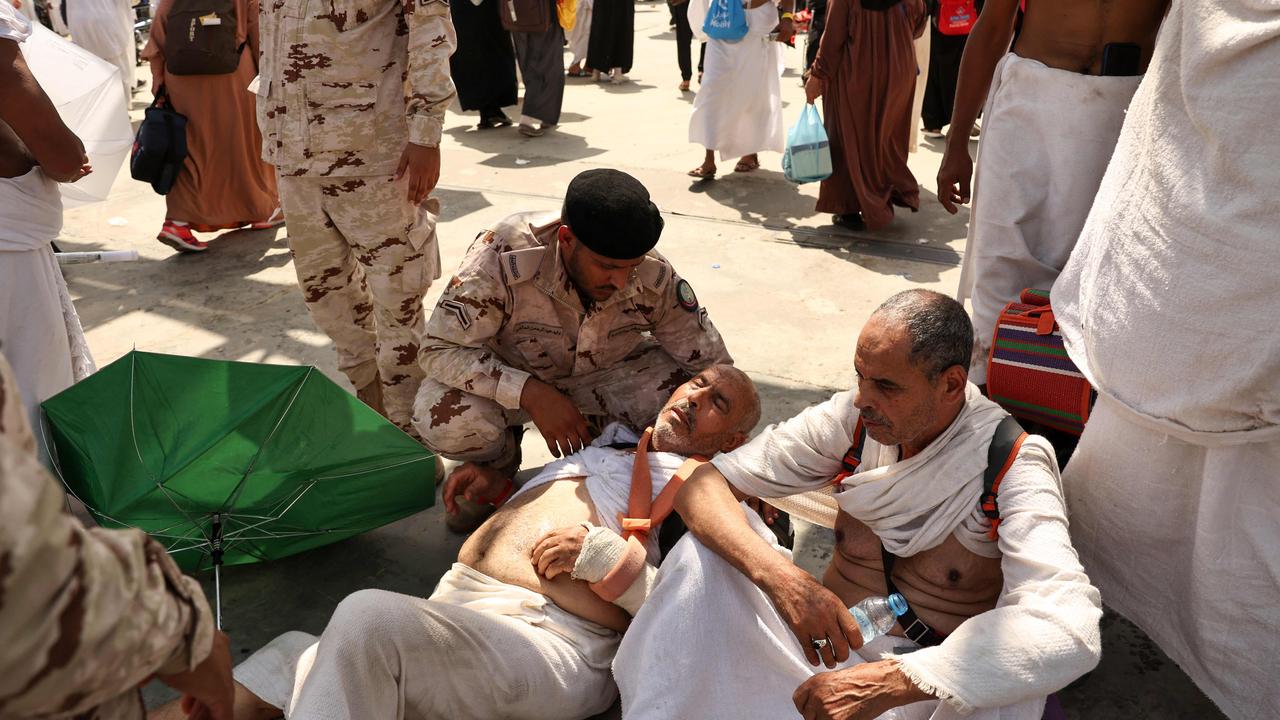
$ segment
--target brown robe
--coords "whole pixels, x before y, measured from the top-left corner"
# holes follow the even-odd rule
[[[860,212],[869,230],[887,225],[894,216],[893,205],[919,210],[919,185],[906,165],[917,67],[913,40],[924,32],[928,17],[921,0],[904,0],[883,11],[865,9],[858,0],[829,0],[825,30],[812,68],[814,75],[824,81],[823,108],[833,161],[833,175],[821,183],[816,211],[842,214]]]
[[[186,129],[189,154],[171,192],[166,196],[169,219],[183,221],[213,229],[230,228],[268,219],[279,205],[274,168],[261,160],[261,136],[256,119],[256,96],[247,88],[257,73],[259,0],[236,0],[237,43],[248,42],[235,72],[221,75],[174,75],[163,72],[167,19],[174,0],[161,0],[143,56],[150,61],[156,85],[164,84],[174,109],[188,118]]]

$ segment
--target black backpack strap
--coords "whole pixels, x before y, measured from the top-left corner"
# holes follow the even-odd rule
[[[988,462],[983,478],[983,491],[978,503],[983,513],[991,522],[990,538],[994,540],[998,534],[998,527],[1001,521],[998,500],[998,491],[1002,479],[1014,462],[1027,434],[1012,415],[1005,417],[998,425],[988,448]]]

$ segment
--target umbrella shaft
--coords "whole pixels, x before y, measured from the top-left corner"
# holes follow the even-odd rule
[[[215,608],[216,626],[218,630],[222,630],[221,602],[220,595],[220,565],[215,565]]]

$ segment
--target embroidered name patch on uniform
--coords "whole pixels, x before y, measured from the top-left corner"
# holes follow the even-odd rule
[[[679,305],[687,311],[694,312],[698,307],[698,302],[695,294],[690,284],[685,279],[680,279],[677,284],[676,289],[676,294]]]

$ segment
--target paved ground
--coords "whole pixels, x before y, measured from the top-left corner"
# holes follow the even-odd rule
[[[765,422],[777,421],[851,383],[851,355],[858,329],[874,307],[892,292],[915,285],[952,293],[958,280],[968,214],[951,217],[939,208],[932,191],[940,147],[926,142],[910,163],[923,185],[921,212],[901,215],[892,227],[874,236],[835,229],[812,211],[817,186],[793,186],[782,179],[779,154],[763,153],[761,170],[747,175],[730,173],[733,159],[721,165],[721,179],[699,185],[683,173],[700,162],[702,151],[685,140],[692,93],[681,94],[666,6],[641,2],[637,14],[637,59],[630,83],[613,87],[570,78],[561,128],[539,139],[524,139],[511,128],[476,132],[474,115],[450,114],[446,123],[439,237],[446,274],[478,231],[511,211],[556,208],[571,176],[597,165],[622,168],[644,181],[667,216],[661,249],[689,279],[725,337],[739,365],[755,377],[765,399]],[[343,384],[327,339],[315,329],[300,301],[283,231],[228,233],[201,256],[179,256],[153,240],[164,214],[164,200],[122,173],[110,201],[69,212],[61,243],[65,250],[138,249],[139,263],[68,267],[68,280],[100,365],[134,348],[223,359],[312,364]],[[224,622],[240,658],[286,629],[319,632],[332,608],[347,593],[367,586],[427,595],[456,552],[460,541],[446,533],[439,507],[363,536],[271,564],[227,569],[223,577]],[[1218,716],[1216,710],[1139,630],[1118,617],[1105,620],[1105,657],[1099,669],[1062,695],[1070,718],[1202,718]],[[799,558],[816,573],[830,555],[830,535],[809,528],[801,532]],[[799,50],[791,50],[783,83],[787,120],[793,122],[804,100],[798,78]],[[524,444],[528,463],[548,458],[535,433]],[[152,703],[169,697],[161,687],[147,692]]]

